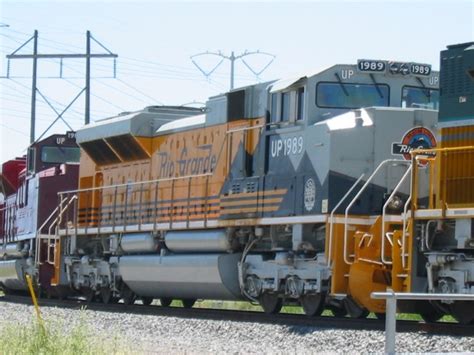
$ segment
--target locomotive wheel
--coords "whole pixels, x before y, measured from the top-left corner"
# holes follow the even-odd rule
[[[474,302],[468,301],[457,301],[449,306],[451,312],[453,316],[459,323],[464,324],[474,324]]]
[[[318,294],[311,294],[305,295],[300,298],[300,302],[304,311],[306,315],[310,317],[319,316],[321,315],[324,309],[324,301],[325,299],[324,294],[320,293],[316,293]]]
[[[182,300],[183,307],[188,309],[191,308],[192,308],[196,301],[196,299],[182,299],[181,302]]]
[[[92,289],[88,289],[84,291],[83,292],[87,302],[90,303],[94,302],[96,297],[96,294],[94,290]]]
[[[60,287],[56,287],[55,292],[56,296],[59,300],[63,300],[67,298],[67,291],[64,289]]]
[[[130,305],[134,304],[135,300],[136,300],[136,296],[133,292],[133,291],[128,288],[127,288],[123,290],[121,295],[123,299],[124,304],[126,305]]]
[[[264,293],[259,297],[259,302],[264,312],[268,314],[274,314],[279,313],[282,307],[283,303],[283,299],[278,297],[276,294],[268,293]]]
[[[101,298],[103,303],[106,304],[112,303],[112,299],[113,299],[111,290],[109,289],[111,288],[103,287],[100,291]]]
[[[381,320],[385,320],[386,319],[386,315],[385,313],[381,313],[375,312],[377,313],[374,313],[377,319]]]
[[[170,298],[160,298],[160,302],[162,307],[169,307],[171,305],[172,301],[172,299]]]
[[[153,298],[151,297],[142,297],[140,298],[143,304],[143,305],[147,306],[151,305],[152,301],[153,303]]]
[[[347,314],[347,310],[342,306],[330,306],[329,309],[333,314],[334,316],[338,318],[342,318],[346,316]]]
[[[427,302],[423,303],[418,312],[422,319],[427,323],[432,323],[436,322],[444,316],[444,314],[438,307],[431,303]]]
[[[347,312],[351,318],[362,319],[366,318],[369,314],[370,312],[366,309],[358,305],[351,297],[347,297],[344,301],[344,305],[346,309]]]

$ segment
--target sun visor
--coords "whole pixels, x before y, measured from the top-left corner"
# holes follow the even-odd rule
[[[301,81],[302,81],[307,78],[304,75],[303,77],[299,77],[286,79],[281,79],[277,81],[271,85],[270,93],[272,93],[284,90],[296,85]]]

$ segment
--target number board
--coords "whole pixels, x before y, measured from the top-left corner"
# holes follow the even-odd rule
[[[386,67],[386,63],[384,61],[376,60],[358,60],[357,65],[359,71],[366,72],[373,72],[378,73],[385,72]]]
[[[429,76],[431,72],[431,65],[415,63],[411,63],[410,66],[410,70],[411,74],[416,75]]]
[[[429,76],[431,72],[431,66],[426,64],[413,63],[399,62],[390,62],[388,67],[391,74],[406,75]]]

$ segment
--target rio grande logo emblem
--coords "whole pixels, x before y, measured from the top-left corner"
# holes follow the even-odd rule
[[[421,127],[416,127],[406,132],[402,138],[402,141],[398,143],[392,143],[392,155],[402,155],[405,160],[411,160],[411,156],[410,152],[415,149],[431,149],[436,147],[436,139],[432,132],[428,129],[420,126]],[[426,166],[428,162],[426,160],[418,162],[420,166]]]

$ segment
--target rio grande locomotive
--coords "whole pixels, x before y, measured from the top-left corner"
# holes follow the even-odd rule
[[[370,299],[371,292],[392,288],[399,291],[473,292],[471,220],[468,214],[458,219],[448,217],[446,196],[459,196],[467,208],[472,199],[459,192],[447,192],[443,170],[455,164],[466,166],[470,156],[438,153],[439,76],[429,65],[375,60],[360,60],[357,65],[335,65],[319,72],[290,79],[252,85],[209,98],[204,109],[158,105],[96,122],[65,136],[55,136],[32,145],[27,156],[3,164],[4,201],[2,218],[0,280],[7,293],[24,288],[24,273],[33,275],[40,290],[54,296],[83,295],[91,300],[98,297],[106,303],[120,299],[129,304],[140,298],[144,304],[158,298],[165,307],[178,298],[188,308],[198,299],[247,300],[258,302],[267,313],[278,312],[283,304],[300,304],[307,315],[319,315],[325,307],[337,314],[363,318],[369,311],[384,314],[384,303]],[[469,323],[455,307],[417,302],[402,305],[408,310],[422,314],[428,320],[448,312]],[[472,119],[472,78],[459,72],[454,80],[442,61],[441,82],[463,80],[467,104],[461,120]],[[447,126],[441,130],[441,150],[448,144],[461,144],[458,125],[452,133]],[[459,57],[471,52],[467,45],[453,48]],[[468,168],[460,176],[474,190]],[[467,55],[462,65],[473,65],[473,57]],[[446,116],[454,107],[445,106],[440,112]]]

